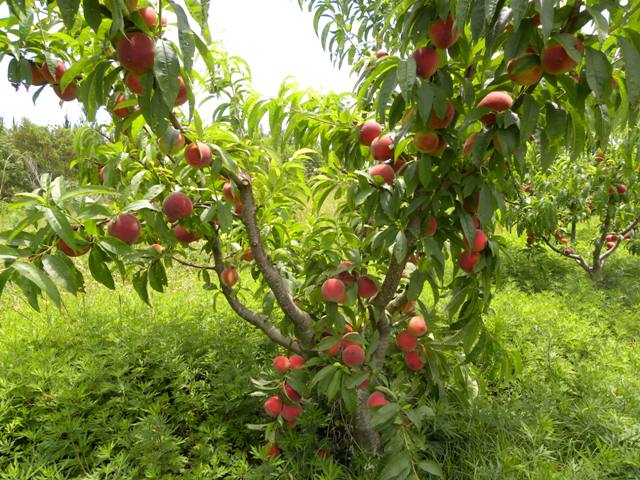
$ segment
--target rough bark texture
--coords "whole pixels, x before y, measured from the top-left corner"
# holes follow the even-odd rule
[[[211,240],[215,264],[214,268],[220,280],[220,285],[225,298],[234,311],[242,318],[258,328],[265,333],[271,341],[301,355],[305,352],[296,339],[283,335],[277,327],[265,316],[259,313],[254,312],[241,303],[233,291],[224,285],[221,278],[222,272],[225,266],[219,239],[217,237]]]
[[[311,350],[315,344],[312,317],[298,306],[290,294],[282,275],[276,269],[268,257],[262,241],[256,218],[256,206],[254,200],[250,175],[243,173],[238,175],[231,172],[225,172],[237,186],[241,195],[242,205],[241,217],[246,229],[251,249],[255,262],[262,274],[265,281],[271,289],[278,304],[288,319],[294,324],[296,333],[304,349]]]
[[[378,454],[382,453],[382,447],[380,437],[376,431],[370,426],[370,417],[367,404],[369,394],[368,390],[358,389],[357,394],[357,406],[355,428],[356,426],[356,439],[359,446],[368,451]]]

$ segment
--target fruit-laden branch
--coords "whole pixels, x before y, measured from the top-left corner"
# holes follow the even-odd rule
[[[310,350],[314,345],[314,337],[313,322],[311,316],[297,305],[290,293],[281,274],[276,269],[268,257],[262,241],[256,217],[256,207],[254,199],[251,178],[247,173],[236,174],[235,172],[227,172],[230,178],[237,186],[240,193],[242,204],[241,217],[246,229],[254,261],[262,273],[263,277],[273,293],[276,300],[287,318],[294,324],[296,333],[305,349]]]
[[[592,269],[586,262],[583,257],[577,254],[573,253],[567,253],[563,250],[557,247],[550,242],[547,237],[543,236],[543,240],[547,246],[557,253],[564,256],[572,259],[576,261],[587,273],[591,274]]]
[[[297,305],[289,293],[281,274],[275,268],[267,256],[261,237],[256,218],[256,208],[253,196],[251,177],[245,172],[238,173],[223,167],[219,172],[225,177],[232,181],[237,187],[240,193],[242,204],[241,218],[245,226],[254,260],[285,316],[294,324],[296,333],[305,350],[311,350],[314,345],[314,335],[312,317]],[[173,127],[184,132],[183,127],[173,112],[170,117]]]
[[[605,253],[601,255],[600,260],[601,263],[604,263],[609,256],[616,250],[622,242],[625,236],[635,228],[637,227],[640,222],[640,216],[632,222],[624,229],[619,234],[614,246],[606,251]]]
[[[391,327],[386,309],[390,302],[394,299],[404,271],[408,257],[412,254],[417,242],[417,237],[412,233],[408,237],[406,254],[402,260],[399,262],[393,254],[388,266],[386,275],[379,292],[374,299],[372,303],[378,317],[376,324],[380,337],[378,346],[373,358],[373,364],[374,368],[382,368],[387,352]],[[412,232],[419,232],[421,221],[420,217],[416,215],[411,219],[408,230]]]
[[[217,236],[210,241],[212,248],[214,259],[214,268],[220,280],[220,284],[222,292],[232,309],[242,318],[264,332],[273,342],[282,346],[302,356],[303,350],[296,339],[283,335],[280,331],[274,324],[270,322],[266,316],[251,310],[241,303],[233,291],[224,284],[221,276],[225,266],[219,239]]]

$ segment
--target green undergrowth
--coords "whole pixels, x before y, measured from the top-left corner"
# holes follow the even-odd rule
[[[43,311],[35,314],[15,292],[4,292],[0,322],[0,479],[62,479],[213,478],[370,479],[371,456],[332,452],[343,463],[317,457],[318,445],[331,453],[330,436],[320,412],[308,407],[295,435],[285,441],[294,455],[284,454],[276,463],[264,464],[256,450],[262,443],[261,434],[245,426],[265,421],[259,398],[251,397],[251,379],[267,369],[274,351],[253,328],[239,320],[213,292],[203,291],[192,273],[177,267],[171,271],[171,292],[154,296],[153,309],[142,305],[128,285],[111,292],[90,282],[86,296],[66,299],[62,312],[43,302]],[[640,479],[640,260],[620,251],[610,259],[602,284],[596,285],[571,261],[551,253],[524,248],[524,240],[507,235],[509,245],[488,324],[508,349],[520,352],[522,369],[509,383],[480,375],[481,395],[472,407],[442,402],[434,405],[433,445],[446,479]]]

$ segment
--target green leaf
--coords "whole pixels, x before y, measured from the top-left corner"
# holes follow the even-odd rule
[[[60,294],[57,288],[50,278],[41,270],[33,264],[21,262],[12,263],[12,268],[22,276],[29,280],[48,295],[57,306],[61,307],[61,299]]]
[[[430,82],[422,81],[417,93],[418,95],[418,112],[420,116],[425,124],[427,122],[430,116],[433,105],[434,94],[434,90]]]
[[[63,21],[67,29],[71,29],[75,22],[75,18],[78,12],[80,4],[80,0],[56,0],[59,7]]]
[[[341,382],[343,373],[342,370],[337,369],[327,388],[326,394],[329,401],[333,401],[336,397],[340,389]]]
[[[411,468],[411,455],[408,451],[404,451],[390,456],[388,461],[377,480],[396,480],[404,477],[404,476]]]
[[[148,305],[150,305],[149,296],[147,286],[147,270],[137,272],[133,275],[132,282],[134,288],[136,292],[143,301]]]
[[[541,24],[544,38],[548,37],[553,29],[554,17],[554,8],[555,0],[539,0],[539,11]]]
[[[100,5],[98,0],[83,0],[83,10],[85,19],[87,23],[94,31],[94,32],[98,32],[98,30],[102,21],[102,16],[100,10]]]
[[[520,23],[526,12],[528,7],[529,1],[527,0],[511,0],[512,22],[513,30],[519,29]]]
[[[424,283],[427,279],[428,274],[419,270],[415,270],[411,275],[409,283],[407,290],[407,296],[408,300],[416,300],[421,295],[424,285]]]
[[[489,224],[493,215],[494,208],[493,195],[492,188],[488,185],[483,185],[480,191],[479,203],[478,218],[483,226]]]
[[[640,103],[640,52],[630,40],[624,37],[618,36],[617,38],[622,50],[622,56],[624,61],[627,87],[629,101],[632,103]]]
[[[403,230],[399,230],[396,236],[394,245],[393,250],[393,254],[395,258],[398,263],[402,263],[406,257],[407,253],[407,239],[405,234]]]
[[[89,257],[89,268],[92,275],[98,282],[110,289],[115,289],[114,279],[107,265],[105,255],[100,250],[94,246],[91,251]]]
[[[163,263],[159,260],[152,263],[149,269],[149,273],[148,277],[150,286],[157,292],[164,292],[164,287],[168,286],[168,281]]]
[[[442,477],[443,473],[441,467],[436,462],[428,460],[424,460],[419,462],[418,461],[418,466],[421,470],[431,474],[438,477]]]
[[[399,405],[395,403],[390,403],[383,406],[372,415],[371,424],[371,428],[377,428],[392,420],[400,411]]]
[[[193,59],[195,51],[195,43],[193,34],[191,30],[187,16],[182,7],[175,2],[170,0],[169,2],[173,9],[177,17],[177,22],[179,43],[183,61],[184,69],[187,73],[187,75],[191,72],[193,64]]]
[[[400,61],[397,68],[397,81],[400,87],[401,92],[405,100],[409,102],[411,98],[412,90],[416,80],[416,63],[413,57],[411,56],[404,60]]]
[[[73,262],[65,254],[59,253],[55,255],[45,255],[42,260],[44,270],[54,282],[75,296],[84,284],[83,276],[76,268]]]
[[[178,57],[169,43],[165,41],[160,41],[156,46],[154,60],[154,72],[157,82],[159,88],[162,93],[166,106],[170,109],[172,109],[178,94],[179,84],[180,67]]]
[[[530,94],[524,94],[524,98],[522,106],[522,113],[520,119],[520,143],[525,144],[528,140],[529,136],[533,133],[537,125],[540,107]]]
[[[393,69],[388,70],[384,78],[382,85],[378,94],[377,109],[378,117],[383,118],[385,117],[386,110],[389,98],[391,94],[395,88],[397,84],[397,75],[394,67]]]
[[[326,366],[316,373],[311,382],[311,387],[321,382],[327,378],[340,368],[333,364]]]
[[[586,50],[586,65],[587,81],[589,86],[596,96],[599,101],[603,101],[611,94],[612,88],[611,82],[612,74],[612,68],[605,54],[588,46]]]
[[[54,207],[45,209],[45,217],[47,222],[54,231],[71,249],[76,250],[77,248],[77,244],[74,238],[73,230],[64,213],[57,208]]]

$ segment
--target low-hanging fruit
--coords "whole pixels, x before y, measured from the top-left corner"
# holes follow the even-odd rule
[[[438,151],[440,144],[440,138],[438,134],[432,130],[417,133],[414,137],[414,144],[417,150],[422,153],[429,154],[434,154]]]
[[[157,26],[158,20],[157,14],[155,10],[151,7],[145,7],[136,11],[142,18],[144,22],[151,31]]]
[[[189,231],[180,225],[176,225],[174,229],[174,235],[177,241],[182,244],[186,245],[195,241],[199,239],[197,233]]]
[[[189,217],[193,211],[193,205],[191,199],[187,195],[182,192],[172,192],[164,199],[162,207],[163,211],[168,218],[170,222],[172,222]]]
[[[423,318],[419,316],[413,316],[409,321],[407,327],[407,333],[415,337],[419,337],[425,334],[427,330],[427,325]]]
[[[128,213],[124,213],[119,215],[109,223],[107,231],[110,236],[117,238],[130,245],[136,242],[140,238],[141,230],[141,225],[137,218],[133,215]]]
[[[400,350],[404,352],[408,352],[413,350],[417,347],[418,341],[417,337],[411,334],[407,331],[403,331],[398,334],[396,338],[396,344]]]
[[[357,295],[362,298],[370,298],[376,295],[378,290],[376,283],[370,278],[366,276],[363,276],[358,279],[357,291]]]
[[[459,259],[459,266],[467,273],[471,273],[476,265],[480,258],[480,253],[474,252],[464,251],[461,255]]]
[[[380,391],[376,391],[371,393],[368,399],[367,403],[368,407],[378,407],[383,406],[389,403],[384,394]]]
[[[473,246],[473,252],[482,252],[486,247],[488,243],[488,238],[482,229],[477,228]],[[464,245],[467,250],[469,248],[469,244],[466,238],[464,240]]]
[[[449,48],[455,44],[460,37],[461,33],[458,27],[453,27],[454,18],[450,15],[449,15],[446,20],[440,19],[433,23],[429,28],[428,34],[431,41],[436,47],[443,49]]]
[[[283,389],[285,394],[287,398],[289,398],[292,402],[299,403],[301,399],[300,395],[289,385],[288,384],[284,384]]]
[[[426,79],[432,76],[438,70],[440,59],[436,50],[428,47],[423,47],[414,51],[413,55],[416,65],[416,72],[419,77]]]
[[[363,349],[360,345],[355,344],[351,344],[344,349],[342,356],[343,362],[350,367],[359,366],[363,364],[365,357],[365,353]]]
[[[291,367],[289,358],[288,357],[283,355],[278,355],[280,356],[275,357],[273,361],[273,367],[279,372],[283,373],[287,372],[290,368]]]
[[[563,74],[573,69],[578,64],[566,51],[562,44],[553,42],[549,44],[541,53],[541,64],[543,72],[550,74]],[[574,38],[574,46],[582,57],[584,50],[584,46],[578,38]]]
[[[131,32],[122,37],[118,42],[116,46],[116,51],[118,59],[123,68],[128,71],[136,74],[140,74],[152,69],[154,65],[154,53],[155,45],[153,39],[147,35],[141,32]]]
[[[522,55],[512,60],[508,63],[507,70],[509,77],[515,84],[527,86],[536,84],[541,79],[543,72],[540,62],[540,57],[534,52],[527,52]]]
[[[381,185],[385,183],[388,184],[392,184],[394,180],[395,176],[395,172],[390,165],[381,163],[374,166],[370,168],[369,173],[372,178],[376,184]]]
[[[404,355],[405,362],[409,369],[416,371],[424,368],[425,364],[420,357],[420,353],[416,350],[408,352]]]
[[[76,257],[81,256],[87,253],[91,249],[91,244],[82,245],[77,247],[74,251],[64,240],[60,239],[58,243],[58,248],[69,257]]]
[[[305,358],[300,355],[295,354],[289,357],[290,367],[293,369],[298,369],[303,367],[305,362]]]
[[[115,103],[114,114],[120,118],[124,118],[128,116],[131,112],[131,108],[130,107],[118,108],[118,105],[126,101],[127,100],[124,95],[120,95],[116,100]]]
[[[340,302],[344,297],[346,292],[346,288],[344,284],[341,280],[335,278],[331,278],[326,280],[323,284],[321,288],[321,292],[323,297],[326,302]]]
[[[169,127],[161,137],[159,138],[158,143],[160,149],[164,154],[169,155],[176,155],[184,148],[185,144],[185,137],[179,130]]]
[[[490,109],[493,112],[481,116],[480,120],[485,124],[490,124],[495,122],[496,117],[495,113],[504,111],[512,107],[513,103],[513,100],[509,93],[504,91],[493,91],[488,94],[478,103],[478,107]]]
[[[227,288],[231,288],[238,283],[239,279],[239,275],[236,269],[231,267],[227,267],[222,271],[220,276],[222,282]]]
[[[302,408],[296,405],[284,404],[281,414],[284,419],[288,421],[292,421],[297,419],[302,413]]]
[[[265,400],[264,404],[264,408],[267,414],[272,417],[276,417],[281,414],[283,407],[283,403],[279,396],[274,395]]]
[[[338,264],[338,268],[346,269],[337,274],[337,278],[342,281],[346,285],[351,285],[356,281],[356,277],[354,273],[352,273],[353,262],[349,261],[343,261]]]
[[[369,120],[364,122],[360,129],[359,134],[359,141],[361,145],[370,146],[373,141],[381,135],[382,131],[382,126],[374,120]]]
[[[376,137],[371,143],[370,146],[372,154],[375,160],[381,161],[389,160],[393,158],[394,148],[394,140],[392,136],[388,134]]]
[[[210,147],[206,144],[199,142],[195,142],[188,145],[185,149],[185,159],[188,164],[195,168],[204,168],[208,166],[212,163],[212,153]]]
[[[428,237],[433,237],[435,234],[437,230],[438,225],[436,217],[430,216],[427,221],[427,227],[425,232],[423,233]]]
[[[452,102],[448,100],[445,112],[443,117],[439,116],[435,109],[432,109],[429,119],[429,127],[435,129],[441,129],[448,128],[452,122],[455,116],[456,112]]]

